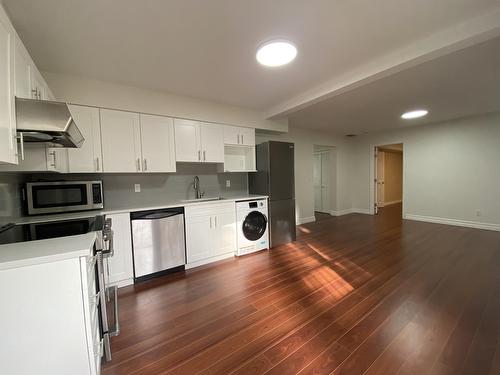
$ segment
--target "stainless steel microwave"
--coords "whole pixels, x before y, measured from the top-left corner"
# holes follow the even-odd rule
[[[25,192],[27,211],[28,215],[32,215],[54,213],[103,209],[103,196],[102,181],[58,181],[56,182],[34,182],[26,183]]]

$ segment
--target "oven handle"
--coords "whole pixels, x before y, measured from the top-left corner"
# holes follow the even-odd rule
[[[114,233],[111,229],[104,234],[103,238],[103,242],[108,244],[107,245],[105,249],[103,249],[103,255],[106,257],[113,257],[114,255],[114,246],[113,241]]]
[[[118,336],[120,333],[119,313],[118,298],[118,288],[116,285],[109,288],[109,290],[113,292],[114,313],[114,327],[109,332],[110,337]]]
[[[109,329],[108,324],[108,318],[106,308],[106,290],[104,270],[103,255],[101,250],[96,253],[98,274],[99,292],[99,296],[101,307],[101,320],[103,332],[107,333]]]

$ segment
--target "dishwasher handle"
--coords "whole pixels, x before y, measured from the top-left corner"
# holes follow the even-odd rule
[[[184,208],[174,208],[172,209],[165,209],[145,211],[133,212],[131,214],[131,220],[154,220],[166,218],[178,215],[184,215]]]

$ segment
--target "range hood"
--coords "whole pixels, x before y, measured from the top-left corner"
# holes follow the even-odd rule
[[[40,100],[16,98],[16,110],[17,132],[22,134],[23,142],[37,142],[46,143],[56,147],[77,148],[83,144],[84,138],[74,121],[72,116],[66,103]]]

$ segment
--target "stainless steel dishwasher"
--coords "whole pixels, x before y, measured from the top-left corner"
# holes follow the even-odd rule
[[[131,213],[132,232],[133,242],[134,274],[135,281],[139,281],[153,277],[183,269],[185,265],[185,243],[184,212],[184,208],[166,209],[135,212]]]

